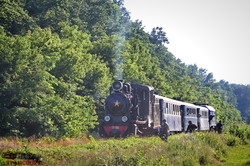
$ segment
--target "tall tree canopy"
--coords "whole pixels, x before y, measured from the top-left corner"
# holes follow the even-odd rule
[[[147,84],[152,86],[163,95],[170,97],[180,97],[187,102],[206,102],[214,106],[218,111],[218,118],[226,122],[241,120],[240,112],[235,108],[240,109],[245,120],[249,121],[249,107],[245,101],[249,101],[249,87],[241,85],[231,85],[221,81],[217,84],[212,73],[207,73],[206,69],[199,68],[195,65],[186,65],[169,52],[165,44],[169,42],[166,34],[161,27],[154,28],[150,34],[146,33],[140,21],[131,21],[129,14],[124,6],[122,0],[53,0],[0,0],[0,7],[0,136],[29,136],[33,135],[40,136],[47,134],[59,137],[66,136],[76,136],[95,127],[97,118],[102,115],[103,100],[107,95],[111,80],[120,78],[133,83]]]

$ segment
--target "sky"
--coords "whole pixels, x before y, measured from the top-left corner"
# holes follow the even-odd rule
[[[159,26],[162,27],[167,36],[170,43],[167,46],[169,51],[176,57],[186,64],[195,64],[200,68],[207,69],[207,73],[212,73],[216,81],[224,80],[230,83],[243,84],[250,84],[250,4],[250,0],[124,0],[124,7],[130,12],[131,20],[141,20],[146,32],[151,32],[152,28]]]

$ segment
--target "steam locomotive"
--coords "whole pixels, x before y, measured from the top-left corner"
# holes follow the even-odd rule
[[[100,136],[105,137],[125,137],[129,135],[133,135],[150,136],[159,133],[161,127],[164,119],[165,119],[169,126],[170,133],[175,133],[187,131],[188,122],[190,121],[197,126],[197,131],[208,131],[216,127],[216,113],[215,109],[207,104],[193,104],[161,96],[156,94],[153,87],[144,85],[124,83],[119,80],[113,82],[110,88],[110,94],[105,101],[105,112],[104,119],[100,122],[99,131]]]

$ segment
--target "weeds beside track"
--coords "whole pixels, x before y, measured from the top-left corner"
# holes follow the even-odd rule
[[[0,144],[5,144],[5,146],[1,146],[0,150],[2,154],[7,151],[22,153],[30,153],[42,156],[43,160],[43,165],[125,165],[165,165],[172,165],[176,166],[181,165],[221,165],[226,159],[229,146],[236,146],[241,144],[242,142],[240,138],[228,134],[204,133],[195,133],[193,134],[181,134],[170,136],[168,142],[162,141],[159,137],[139,138],[131,137],[124,139],[105,139],[98,140],[90,136],[89,138],[84,137],[76,139],[64,139],[56,140],[47,136],[39,140],[17,139],[1,139]],[[0,161],[2,165],[6,163],[5,159],[1,158]]]

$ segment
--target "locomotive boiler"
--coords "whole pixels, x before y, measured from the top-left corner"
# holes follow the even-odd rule
[[[159,132],[164,118],[168,124],[171,133],[175,133],[182,132],[186,130],[188,125],[188,121],[191,121],[198,126],[199,131],[207,131],[215,127],[216,123],[216,118],[215,109],[211,106],[206,105],[208,104],[199,104],[199,105],[188,103],[181,101],[172,99],[162,96],[155,94],[154,88],[150,86],[145,85],[124,83],[119,80],[113,82],[110,88],[110,95],[106,98],[104,107],[105,113],[104,118],[102,122],[100,122],[99,131],[100,136],[105,137],[124,137],[130,135],[135,135],[148,136],[156,134]]]

